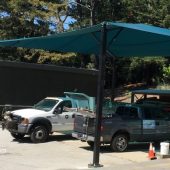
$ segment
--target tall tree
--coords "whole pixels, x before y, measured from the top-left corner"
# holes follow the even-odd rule
[[[1,0],[0,3],[0,39],[8,39],[26,37],[30,37],[41,36],[54,33],[56,32],[60,32],[64,31],[64,23],[68,16],[67,5],[65,0],[33,0],[35,1],[29,0]],[[0,53],[0,58],[3,59],[32,62],[46,62],[47,60],[41,56],[47,56],[47,52],[36,50],[24,50],[20,48],[3,48]],[[56,56],[59,56],[62,58],[62,54]],[[48,61],[50,62],[50,58]]]

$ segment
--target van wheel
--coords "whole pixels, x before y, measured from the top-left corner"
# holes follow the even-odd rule
[[[94,147],[94,142],[92,141],[87,141],[87,143],[90,147],[92,150]]]
[[[13,133],[11,133],[11,136],[16,139],[19,140],[24,138],[25,134]]]
[[[30,137],[32,142],[35,143],[41,143],[46,141],[49,135],[47,128],[43,126],[36,126],[36,128],[35,126],[31,132]]]
[[[110,145],[112,151],[121,152],[125,151],[127,149],[128,143],[128,139],[126,135],[122,134],[119,134],[114,137],[113,138]]]

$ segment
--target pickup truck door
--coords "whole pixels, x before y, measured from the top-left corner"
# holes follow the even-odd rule
[[[68,112],[63,110],[65,106],[66,107],[71,107],[72,105],[71,106],[71,101],[67,100],[69,101],[64,101],[59,104],[56,108],[54,112],[54,116],[52,118],[52,124],[53,128],[52,126],[53,131],[60,131],[66,133],[68,132],[69,133],[73,130],[74,116],[74,112]]]
[[[142,133],[142,121],[140,113],[138,108],[137,107],[125,106],[119,106],[116,111],[116,114],[120,116],[122,120],[119,123],[119,127],[120,125],[119,130],[120,128],[126,130],[130,133],[131,139],[133,141],[140,140]]]

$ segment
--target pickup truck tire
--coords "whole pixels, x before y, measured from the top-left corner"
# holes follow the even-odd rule
[[[32,142],[35,143],[42,143],[46,141],[49,135],[47,128],[44,126],[40,126],[42,125],[38,126],[35,126],[32,130],[30,136]]]
[[[128,137],[126,135],[122,134],[117,134],[119,135],[114,136],[112,139],[110,146],[112,151],[121,152],[125,151],[127,147],[128,143]]]
[[[13,133],[11,133],[11,136],[16,139],[19,140],[24,138],[25,134]]]

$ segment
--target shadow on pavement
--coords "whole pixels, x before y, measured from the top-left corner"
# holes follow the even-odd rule
[[[136,151],[148,152],[149,148],[149,144],[151,143],[132,143],[134,144],[129,144],[127,150],[124,152],[138,152]],[[114,151],[111,151],[110,146],[111,145],[101,145],[100,150],[101,153],[111,153]],[[153,142],[153,145],[157,151],[158,150],[160,149],[160,145],[159,143],[155,143],[155,145]],[[94,151],[92,150],[94,149],[89,146],[85,146],[81,147],[82,149],[89,150]]]
[[[76,140],[78,139],[74,138],[70,135],[60,134],[62,135],[58,134],[60,135],[50,135],[48,141],[46,142],[58,141],[56,142],[61,141],[65,141],[68,140],[66,141],[71,140]]]
[[[50,135],[47,141],[43,143],[53,142],[56,141],[56,142],[63,141],[74,140],[78,140],[74,138],[70,135],[58,134],[60,135],[56,134],[58,135]],[[14,142],[23,143],[34,144],[36,144],[31,142],[33,141],[31,141],[29,136],[25,136],[24,138],[19,140],[15,139],[11,140]]]

